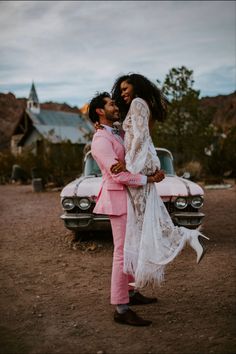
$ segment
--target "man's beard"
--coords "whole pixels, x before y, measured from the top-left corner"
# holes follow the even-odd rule
[[[120,117],[119,116],[115,117],[114,115],[107,113],[106,114],[106,119],[109,121],[113,123],[114,122],[116,122],[120,120]]]

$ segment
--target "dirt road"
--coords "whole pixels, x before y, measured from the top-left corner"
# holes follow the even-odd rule
[[[206,214],[204,231],[211,239],[208,243],[208,252],[200,264],[196,265],[196,255],[188,246],[166,271],[166,280],[161,288],[154,290],[149,288],[142,292],[147,295],[157,295],[159,303],[135,308],[140,315],[154,322],[150,328],[138,328],[120,325],[113,322],[113,308],[109,303],[109,298],[112,252],[112,242],[110,237],[94,238],[88,242],[72,244],[70,232],[65,229],[60,219],[61,209],[59,201],[59,192],[34,193],[30,186],[0,185],[0,227],[1,263],[0,311],[1,315],[0,334],[0,354],[97,354],[175,354],[236,353],[235,285],[236,247],[235,243],[236,233],[235,217],[236,213],[236,187],[226,190],[207,190],[204,210]]]

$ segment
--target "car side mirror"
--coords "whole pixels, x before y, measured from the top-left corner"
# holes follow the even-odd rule
[[[186,179],[190,179],[190,173],[188,172],[184,172],[184,175],[183,173],[182,178]]]

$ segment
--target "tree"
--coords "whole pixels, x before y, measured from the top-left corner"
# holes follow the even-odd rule
[[[179,68],[172,68],[167,75],[162,86],[162,92],[166,95],[170,102],[166,121],[163,123],[158,123],[155,133],[153,137],[154,143],[158,146],[164,146],[170,149],[175,157],[176,163],[180,166],[187,162],[196,160],[200,161],[204,161],[204,150],[205,146],[209,145],[209,139],[211,139],[213,132],[211,124],[211,115],[202,112],[199,107],[199,97],[200,91],[193,89],[194,82],[193,77],[193,71],[183,66]]]
[[[236,174],[236,143],[235,145],[236,137],[236,126],[232,126],[227,132],[223,132],[223,129],[219,127],[215,127],[214,132],[214,138],[209,150],[207,161],[206,165],[208,174],[214,176],[221,176],[222,180],[224,177],[230,177],[235,178]]]

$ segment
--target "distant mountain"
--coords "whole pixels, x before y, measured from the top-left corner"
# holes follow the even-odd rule
[[[11,137],[19,118],[23,112],[25,107],[26,107],[26,99],[22,98],[18,99],[16,99],[14,95],[11,93],[6,94],[0,93],[0,150],[9,146],[9,142]]]
[[[0,150],[9,147],[11,137],[22,113],[26,107],[27,99],[25,98],[17,98],[11,93],[6,94],[0,93]],[[228,95],[221,95],[214,97],[205,97],[200,100],[200,105],[204,111],[210,109],[212,113],[214,125],[220,126],[224,129],[227,129],[232,126],[236,125],[236,92]],[[54,102],[46,102],[40,104],[41,108],[44,109],[62,111],[78,113],[86,117],[86,111],[88,107],[87,102],[82,108],[72,107],[65,103],[62,104]]]
[[[215,125],[220,126],[225,130],[226,130],[231,127],[236,125],[236,92],[233,93],[228,95],[219,95],[215,97],[205,97],[201,99],[200,103],[203,110],[211,110],[213,115],[213,121]]]

